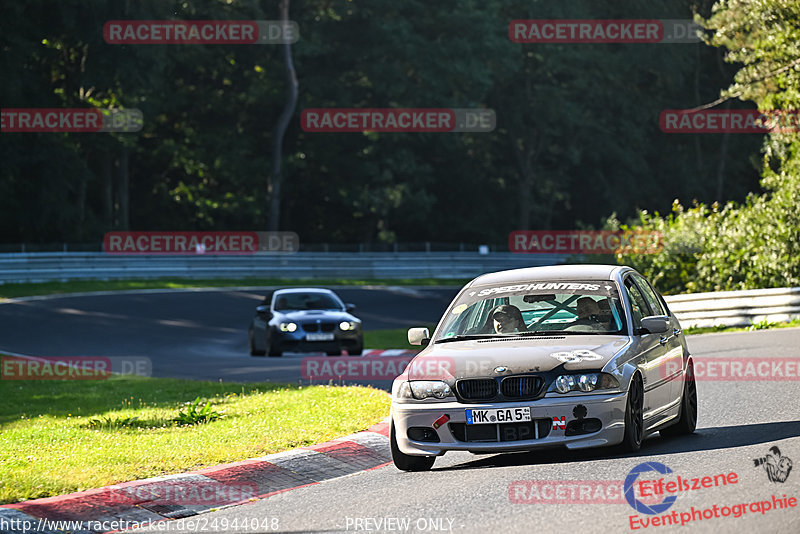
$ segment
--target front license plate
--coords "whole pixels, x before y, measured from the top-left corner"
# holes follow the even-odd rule
[[[333,333],[307,333],[306,336],[307,341],[331,341],[335,338]]]
[[[483,424],[491,424],[515,422],[524,422],[531,421],[531,416],[530,407],[517,407],[513,408],[485,409],[466,409],[466,425]]]

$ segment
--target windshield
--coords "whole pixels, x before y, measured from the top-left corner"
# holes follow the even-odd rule
[[[343,310],[343,305],[338,300],[325,293],[310,292],[308,293],[287,293],[276,296],[274,309],[277,311],[302,310]]]
[[[623,310],[615,283],[611,281],[574,281],[546,282],[526,281],[514,285],[477,287],[462,294],[447,313],[435,342],[458,339],[462,336],[500,337],[525,333],[556,333],[623,334],[626,328]]]

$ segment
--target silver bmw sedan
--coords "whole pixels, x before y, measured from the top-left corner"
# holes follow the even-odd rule
[[[466,284],[450,305],[431,336],[427,328],[411,328],[408,333],[409,343],[426,346],[393,383],[391,413],[391,447],[394,464],[403,471],[429,470],[437,457],[449,451],[492,453],[561,446],[571,449],[612,446],[635,452],[648,434],[658,431],[663,435],[692,434],[697,421],[697,400],[692,361],[678,320],[652,285],[631,267],[605,265],[568,265],[511,270],[483,275]]]

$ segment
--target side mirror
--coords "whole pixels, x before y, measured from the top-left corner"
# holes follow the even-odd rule
[[[270,306],[268,305],[260,305],[256,307],[256,311],[259,315],[263,315],[267,316],[270,315]]]
[[[641,322],[641,331],[647,331],[642,333],[650,333],[655,334],[667,332],[669,328],[669,321],[667,316],[649,316],[643,318]]]
[[[409,344],[414,345],[418,345],[427,346],[430,342],[430,334],[428,328],[412,328],[408,330],[408,335],[407,335]]]
[[[351,313],[353,313],[354,312],[356,308],[355,304],[349,303],[345,303],[345,308],[346,312]]]

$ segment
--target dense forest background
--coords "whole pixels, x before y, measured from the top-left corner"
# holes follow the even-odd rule
[[[712,15],[712,2],[675,0],[635,1],[440,0],[292,0],[289,18],[299,24],[301,38],[291,47],[299,84],[299,101],[284,139],[279,228],[298,233],[303,243],[467,242],[504,244],[510,230],[600,228],[613,213],[620,222],[639,218],[639,210],[669,212],[676,198],[686,203],[740,202],[760,188],[763,136],[755,134],[665,134],[659,130],[658,117],[662,109],[687,109],[716,100],[741,66],[724,60],[726,50],[705,44],[514,44],[508,39],[508,23],[515,19],[687,19]],[[144,129],[137,133],[2,133],[0,144],[0,243],[98,242],[108,230],[264,230],[268,225],[274,129],[286,97],[287,83],[281,45],[111,45],[103,42],[103,23],[116,19],[278,19],[278,0],[232,0],[29,0],[3,3],[0,12],[1,71],[0,98],[3,107],[133,107],[144,112]],[[487,107],[497,111],[497,128],[491,133],[306,133],[300,127],[300,112],[310,107]],[[720,105],[754,109],[756,104],[735,99]]]

